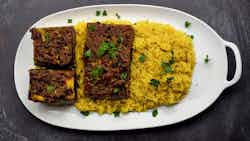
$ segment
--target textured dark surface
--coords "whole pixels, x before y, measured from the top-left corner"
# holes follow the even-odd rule
[[[206,110],[193,118],[175,125],[151,129],[129,131],[113,132],[92,132],[72,130],[51,126],[40,121],[34,117],[26,110],[17,96],[13,79],[13,67],[15,54],[18,44],[28,27],[32,25],[37,20],[51,13],[62,10],[75,7],[95,4],[114,3],[120,3],[123,1],[109,0],[31,0],[0,0],[0,62],[1,66],[0,73],[0,141],[79,141],[92,140],[97,141],[102,140],[111,141],[115,140],[126,141],[142,140],[147,141],[151,140],[174,141],[189,141],[193,140],[206,141],[220,141],[224,140],[231,141],[245,141],[250,140],[250,87],[247,87],[247,81],[250,77],[250,71],[249,67],[250,61],[250,0],[168,0],[164,1],[146,0],[127,0],[126,3],[135,3],[161,5],[178,9],[185,11],[203,20],[213,27],[224,39],[235,42],[239,47],[242,54],[243,66],[243,74],[241,80],[235,85],[225,90],[216,102]],[[229,69],[229,76],[233,76],[233,69]],[[235,64],[230,60],[230,68]]]

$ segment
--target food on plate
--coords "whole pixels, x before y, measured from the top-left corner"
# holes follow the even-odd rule
[[[48,67],[63,67],[71,65],[73,65],[74,61],[74,53],[76,40],[75,37],[75,31],[73,27],[74,26],[68,26],[66,27],[59,27],[39,28],[32,28],[30,31],[32,35],[31,38],[33,39],[34,53],[34,59],[35,65],[39,66]]]
[[[29,71],[30,75],[30,83],[29,94],[28,98],[33,101],[35,102],[39,102],[53,104],[59,105],[66,104],[73,104],[76,98],[74,90],[74,71],[70,70],[59,70],[39,69],[32,69]]]
[[[184,32],[177,30],[170,25],[146,21],[140,21],[133,24],[127,21],[117,20],[110,20],[106,21],[101,21],[102,24],[81,22],[75,25],[76,37],[76,49],[75,54],[77,81],[77,100],[75,104],[77,109],[83,112],[97,112],[101,114],[103,113],[126,112],[135,111],[140,112],[157,108],[158,106],[175,104],[181,101],[187,94],[192,82],[192,75],[195,63],[195,51],[194,53],[192,38]],[[97,88],[97,93],[102,93],[95,98],[89,95],[88,87],[86,87],[86,81],[89,82],[88,77],[91,77],[91,70],[88,63],[96,61],[94,71],[98,79],[90,82],[94,84],[105,82],[104,75],[106,70],[99,66],[97,64],[105,60],[104,57],[107,57],[113,63],[112,57],[106,49],[102,50],[99,54],[100,59],[96,56],[100,46],[100,41],[102,41],[108,37],[105,33],[99,33],[100,28],[95,25],[105,25],[103,24],[113,26],[124,25],[131,26],[135,32],[128,32],[134,35],[132,58],[130,65],[130,71],[127,75],[130,83],[128,97],[115,100],[107,98],[100,98],[103,93],[104,86],[102,86]],[[113,37],[111,34],[110,40],[106,43],[110,44],[109,41],[113,42],[117,40],[117,36]],[[122,40],[126,41],[128,37],[123,35]],[[120,74],[120,78],[126,78],[125,74]],[[114,92],[119,91],[112,87]],[[108,45],[102,45],[105,46],[109,46],[106,48],[113,48]],[[96,36],[97,30],[99,35],[103,36]],[[90,43],[87,43],[92,40],[96,40]],[[91,33],[96,33],[96,34],[88,34]]]
[[[160,106],[176,104],[184,98],[188,92],[192,82],[192,75],[195,63],[195,53],[193,47],[192,36],[176,29],[170,25],[160,23],[145,21],[139,21],[135,23],[121,20],[105,20],[107,21],[85,23],[87,22],[80,22],[74,26],[62,27],[36,28],[31,29],[32,36],[34,47],[34,55],[35,65],[44,69],[34,69],[30,70],[30,81],[29,100],[47,103],[73,103],[76,99],[75,106],[82,113],[96,112],[101,114],[106,113],[121,113],[133,111],[141,112],[150,109],[156,109]],[[74,91],[74,81],[76,81],[76,95]],[[153,115],[157,115],[156,110]],[[58,70],[50,70],[55,68]],[[75,69],[72,68],[73,64]]]
[[[87,23],[87,34],[84,52],[84,73],[85,71],[84,80],[84,94],[89,97],[95,99],[113,99],[111,100],[123,99],[129,97],[130,70],[130,66],[132,54],[132,48],[134,37],[134,31],[131,25],[123,25],[103,24],[98,22],[96,23]]]

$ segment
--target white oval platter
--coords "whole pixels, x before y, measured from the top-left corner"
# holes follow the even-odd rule
[[[106,19],[115,18],[115,13],[119,13],[121,15],[121,19],[128,20],[133,22],[141,20],[147,20],[171,24],[173,26],[190,34],[194,35],[194,46],[196,53],[196,64],[193,76],[193,82],[188,95],[180,103],[170,107],[164,106],[158,108],[158,117],[152,117],[151,110],[141,113],[133,112],[126,114],[122,114],[119,118],[115,118],[111,115],[106,114],[100,115],[93,113],[87,117],[83,116],[74,106],[56,107],[50,107],[46,105],[32,102],[27,99],[29,83],[29,75],[28,70],[33,67],[33,47],[30,33],[28,28],[20,43],[16,54],[14,72],[15,83],[18,95],[20,99],[29,112],[39,119],[45,122],[56,126],[75,129],[86,130],[96,130],[100,131],[117,130],[123,130],[147,128],[156,127],[173,124],[187,119],[193,117],[207,108],[217,99],[224,89],[236,83],[239,79],[241,75],[242,67],[241,59],[239,51],[236,45],[230,42],[223,40],[212,28],[202,21],[184,12],[174,9],[164,7],[148,5],[128,4],[112,4],[108,5],[100,5],[81,7],[58,12],[45,17],[35,23],[32,27],[60,26],[65,25],[69,25],[67,19],[73,19],[73,24],[83,20],[87,21],[95,18],[95,14],[96,10],[107,10],[108,12]],[[228,71],[228,61],[226,51],[226,46],[232,49],[234,53],[236,61],[236,71],[233,79],[229,81],[226,79]],[[204,59],[207,53],[211,61],[207,64],[204,63]],[[189,21],[191,23],[191,27],[187,29],[184,25],[185,21]]]

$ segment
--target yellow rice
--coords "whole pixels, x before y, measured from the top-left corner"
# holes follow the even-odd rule
[[[111,113],[115,111],[125,112],[136,111],[140,112],[163,105],[170,105],[178,103],[187,94],[192,82],[192,74],[195,63],[195,55],[192,40],[188,35],[181,31],[177,30],[170,25],[146,21],[142,21],[132,24],[128,21],[114,20],[110,20],[103,23],[118,24],[131,24],[135,31],[135,38],[133,46],[133,50],[131,68],[131,74],[130,95],[129,99],[112,101],[110,100],[92,100],[84,95],[84,65],[82,60],[84,45],[86,38],[86,23],[82,22],[78,23],[75,27],[77,34],[76,59],[76,72],[78,77],[77,100],[75,107],[81,111],[94,111],[101,114],[106,113]],[[172,65],[173,73],[162,74],[163,69],[161,66],[162,61],[167,62],[172,58],[171,50],[172,52],[173,50],[175,63]],[[157,89],[151,86],[149,83],[151,79],[155,79],[160,80],[160,85]],[[145,62],[141,63],[138,59],[141,54],[145,54]],[[166,80],[170,77],[174,77],[170,84]]]

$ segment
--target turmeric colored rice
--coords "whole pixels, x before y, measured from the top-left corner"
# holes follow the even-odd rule
[[[79,110],[82,111],[96,112],[100,114],[107,113],[111,113],[116,111],[125,112],[135,111],[140,112],[160,106],[165,105],[171,105],[180,102],[187,94],[192,82],[192,75],[195,63],[195,52],[194,52],[192,39],[185,33],[174,28],[167,24],[158,23],[146,21],[141,21],[133,24],[127,21],[116,20],[104,21],[104,23],[117,24],[128,24],[132,25],[135,31],[135,37],[133,45],[132,61],[131,63],[130,96],[128,99],[118,100],[93,100],[84,95],[84,62],[82,62],[84,46],[86,38],[86,22],[81,22],[74,26],[77,34],[76,57],[76,72],[78,81],[77,96],[77,101],[74,106]],[[163,71],[162,62],[169,62],[172,58],[175,62],[171,65],[172,69],[172,73],[162,73]],[[160,81],[160,85],[156,88],[149,84],[152,78]],[[145,57],[143,62],[139,61],[139,57],[143,54]]]

